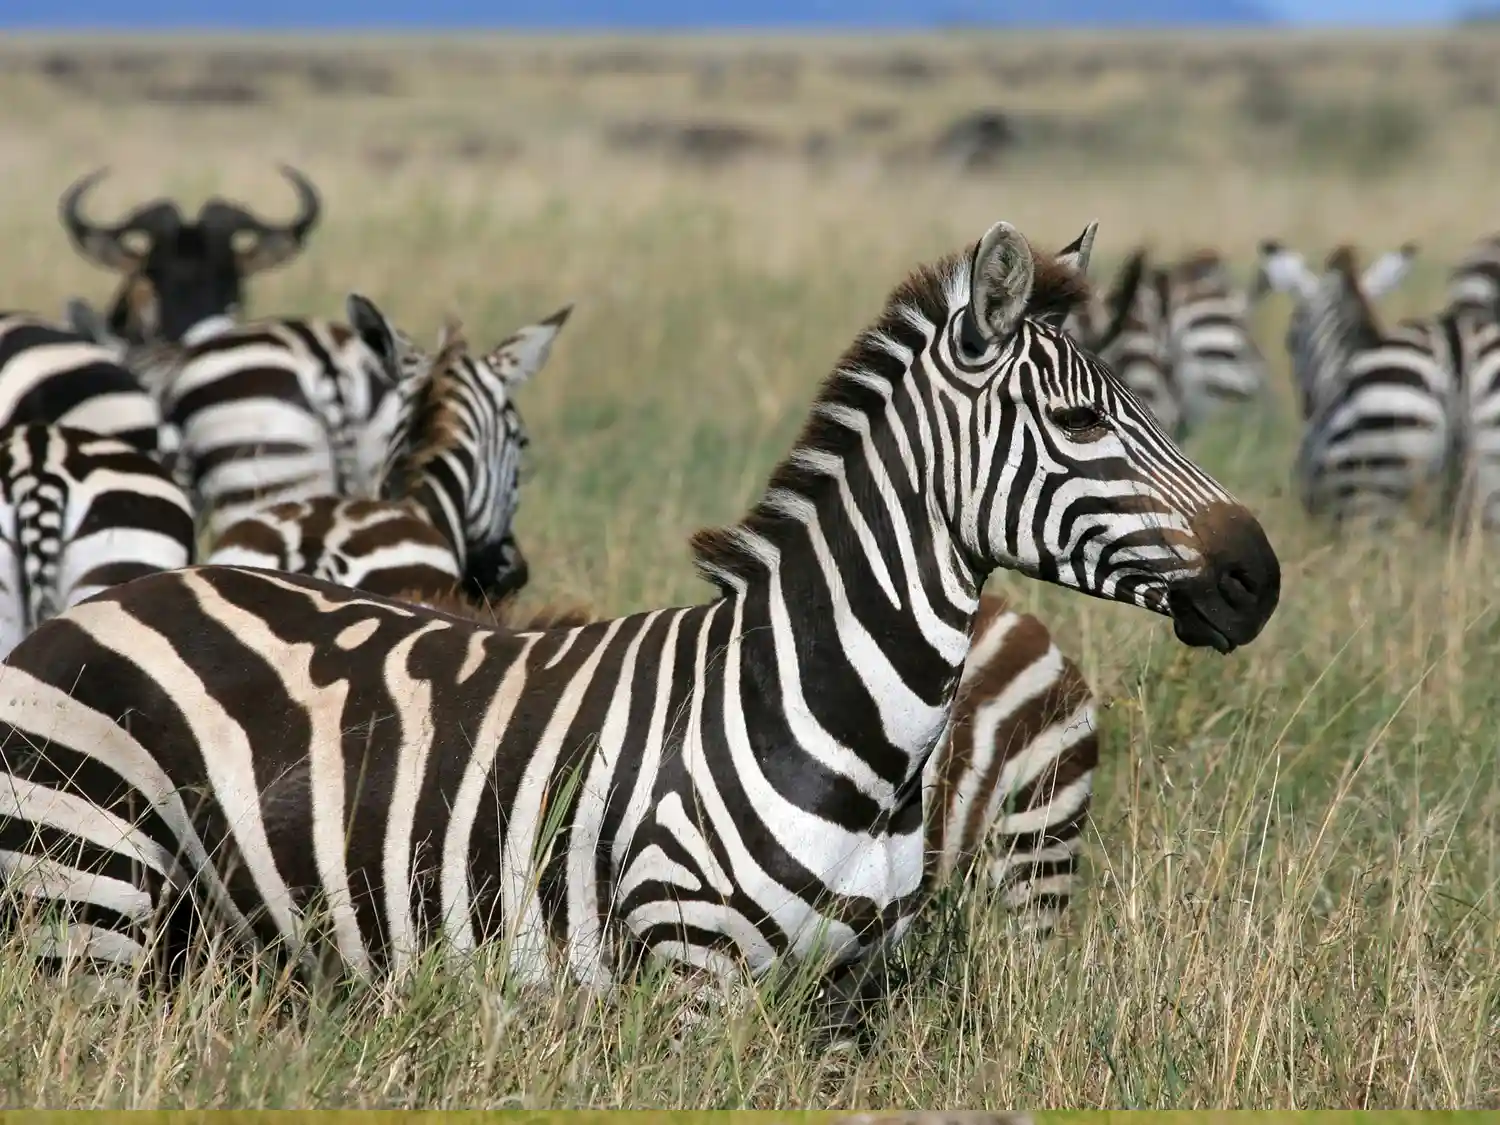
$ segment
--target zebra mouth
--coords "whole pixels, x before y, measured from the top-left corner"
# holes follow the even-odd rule
[[[1226,656],[1238,647],[1235,641],[1209,620],[1195,602],[1191,595],[1185,591],[1174,590],[1169,595],[1169,606],[1176,636],[1181,643],[1193,647],[1209,647]]]

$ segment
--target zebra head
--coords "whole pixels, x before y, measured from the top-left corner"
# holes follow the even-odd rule
[[[1148,410],[1099,358],[1062,329],[1063,321],[1087,295],[1086,269],[1098,224],[1093,224],[1054,258],[1037,255],[1019,231],[1003,221],[993,226],[947,276],[937,329],[922,344],[916,365],[929,373],[939,496],[932,497],[948,519],[954,539],[981,577],[994,567],[1006,567],[1102,598],[1127,602],[1171,617],[1182,642],[1229,651],[1257,636],[1279,601],[1280,573],[1276,555],[1254,515],[1180,451]]]
[[[158,340],[190,343],[209,336],[237,315],[243,302],[243,283],[247,277],[285,263],[301,251],[322,210],[318,194],[306,177],[289,166],[280,169],[298,194],[299,214],[287,224],[268,224],[240,205],[215,197],[204,203],[194,220],[185,220],[176,203],[163,198],[141,205],[114,226],[97,225],[82,215],[82,199],[108,172],[102,168],[78,180],[62,195],[59,215],[76,249],[90,262],[125,276],[105,322],[111,334],[135,344]]]
[[[1301,253],[1268,239],[1260,245],[1258,266],[1252,288],[1253,298],[1272,291],[1290,294],[1293,304],[1284,340],[1301,393],[1304,418],[1310,416],[1319,400],[1318,387],[1341,373],[1354,346],[1369,340],[1375,327],[1370,303],[1396,289],[1409,274],[1418,250],[1413,242],[1375,258],[1362,272],[1357,270],[1353,248],[1342,245],[1330,253],[1321,276],[1312,270]]]
[[[470,583],[485,596],[496,597],[524,582],[523,563],[511,527],[519,504],[520,466],[529,439],[513,397],[545,364],[554,342],[572,310],[570,305],[506,338],[484,355],[472,355],[460,325],[450,321],[430,355],[392,324],[371,301],[352,293],[345,306],[351,327],[380,360],[400,402],[379,485],[379,495],[386,500],[415,499],[456,546]]]

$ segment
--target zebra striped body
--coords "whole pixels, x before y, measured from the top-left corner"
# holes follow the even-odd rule
[[[158,452],[161,417],[157,402],[129,369],[121,365],[108,349],[33,315],[0,311],[0,426],[34,423],[71,427],[117,438],[149,455]]]
[[[1302,389],[1306,424],[1296,468],[1303,504],[1312,515],[1328,515],[1337,523],[1357,518],[1380,523],[1393,519],[1417,500],[1434,516],[1448,508],[1460,437],[1455,421],[1459,397],[1453,321],[1446,317],[1404,321],[1390,330],[1381,329],[1370,306],[1367,282],[1400,280],[1388,258],[1374,264],[1361,276],[1356,273],[1351,249],[1343,246],[1331,255],[1323,277],[1314,276],[1299,256],[1273,245],[1263,248],[1262,272],[1270,286],[1294,292],[1296,303],[1287,336],[1294,372]]]
[[[1448,287],[1448,303],[1450,308],[1469,308],[1488,316],[1495,316],[1500,308],[1500,232],[1477,241],[1463,255],[1450,273]]]
[[[34,424],[11,427],[0,433],[0,651],[9,652],[26,634],[60,611],[104,589],[147,574],[184,567],[192,561],[193,515],[185,497],[158,463],[128,443],[81,430]]]
[[[1170,266],[1165,272],[1169,364],[1181,399],[1184,430],[1195,430],[1223,410],[1258,399],[1266,386],[1266,368],[1249,324],[1249,303],[1245,294],[1236,290],[1220,256],[1211,251],[1200,252]]]
[[[927,763],[949,725],[987,573],[1000,566],[1170,616],[1181,641],[1227,652],[1257,636],[1279,599],[1279,563],[1255,519],[1177,449],[1135,399],[1060,327],[1080,298],[1093,227],[1055,259],[1036,256],[1020,233],[1002,222],[965,254],[922,269],[902,285],[821,389],[806,428],[750,513],[730,527],[696,534],[692,547],[715,600],[574,627],[516,633],[298,576],[214,565],[145,578],[71,610],[23,642],[0,670],[0,809],[7,888],[70,915],[42,953],[120,963],[139,959],[165,904],[186,893],[213,924],[307,962],[332,949],[354,973],[400,971],[428,940],[460,952],[499,938],[519,979],[546,982],[562,973],[601,988],[645,954],[725,973],[743,965],[756,974],[787,958],[823,968],[856,964],[902,934],[925,892],[927,857],[922,794]],[[194,913],[175,911],[159,931],[170,946]]]
[[[284,318],[237,324],[224,319],[201,322],[185,343],[133,345],[114,340],[126,363],[161,397],[163,417],[177,447],[176,476],[196,500],[212,542],[230,525],[264,505],[330,494],[371,497],[400,409],[381,360],[346,324],[318,319]],[[96,313],[75,301],[69,311],[78,327],[96,336],[104,331]]]
[[[327,497],[264,508],[228,527],[207,561],[290,571],[388,595],[416,589],[435,595],[463,586],[476,596],[497,600],[519,591],[529,575],[512,527],[519,502],[519,465],[528,438],[512,397],[542,366],[568,314],[568,308],[505,339],[487,355],[472,356],[462,338],[451,328],[435,357],[427,359],[368,302],[356,296],[350,300],[350,317],[382,360],[403,404],[380,481],[378,500]]]

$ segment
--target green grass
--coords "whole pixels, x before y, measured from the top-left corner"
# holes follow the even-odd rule
[[[610,1005],[576,994],[521,991],[490,968],[455,977],[427,963],[409,981],[361,995],[304,994],[268,970],[248,974],[217,963],[173,999],[102,1005],[31,979],[20,959],[0,958],[0,1102],[7,1106],[690,1107],[1309,1107],[1500,1108],[1500,820],[1497,571],[1479,545],[1452,554],[1439,538],[1412,530],[1377,543],[1335,545],[1302,518],[1287,479],[1297,434],[1284,381],[1271,408],[1193,438],[1189,448],[1261,516],[1284,565],[1282,605],[1260,640],[1227,658],[1178,646],[1165,620],[1002,575],[992,585],[1044,618],[1108,704],[1082,893],[1058,938],[1040,947],[1015,938],[983,890],[951,891],[904,951],[911,983],[891,1001],[867,1056],[811,1053],[794,1004],[741,994],[673,1046],[687,993],[678,981],[653,977]],[[1252,163],[1081,175],[1034,164],[993,179],[837,169],[818,176],[773,162],[699,176],[552,145],[539,124],[525,159],[503,168],[426,159],[374,179],[360,154],[373,143],[422,144],[423,125],[363,103],[350,126],[331,110],[233,112],[54,108],[4,118],[15,142],[11,205],[0,216],[0,306],[56,310],[73,293],[102,299],[110,280],[72,258],[51,216],[56,190],[92,162],[114,161],[141,193],[183,189],[260,199],[275,157],[303,162],[328,194],[328,219],[303,260],[253,286],[254,311],[335,314],[355,288],[428,340],[445,312],[459,311],[477,348],[573,299],[578,309],[521,405],[534,441],[518,529],[533,569],[532,601],[582,599],[607,613],[704,598],[685,549],[692,530],[737,517],[786,448],[819,381],[910,265],[968,241],[1003,216],[1050,248],[1100,216],[1101,273],[1145,237],[1168,249],[1218,243],[1246,274],[1254,239],[1276,233],[1318,255],[1348,237],[1370,255],[1412,236],[1423,239],[1424,265],[1390,310],[1430,306],[1450,256],[1493,223],[1493,194],[1461,164],[1422,166],[1372,185],[1326,168],[1271,182]],[[1275,300],[1261,322],[1262,346],[1279,359],[1284,316]],[[470,116],[514,114],[503,101],[470,100]]]

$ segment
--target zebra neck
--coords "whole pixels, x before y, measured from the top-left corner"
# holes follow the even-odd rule
[[[438,459],[429,464],[407,494],[406,498],[448,542],[453,551],[461,572],[466,569],[471,546],[466,526],[464,497],[452,486],[443,459]]]
[[[764,754],[781,756],[775,767],[785,775],[787,741],[810,753],[804,762],[809,785],[825,784],[827,762],[859,760],[866,774],[855,782],[889,814],[912,790],[945,726],[969,644],[980,585],[943,534],[933,534],[918,495],[880,498],[867,489],[854,504],[847,477],[805,494],[773,489],[751,524],[742,524],[733,532],[761,566],[739,568],[733,602],[747,707],[752,742]],[[892,521],[882,504],[924,513],[912,523]]]

